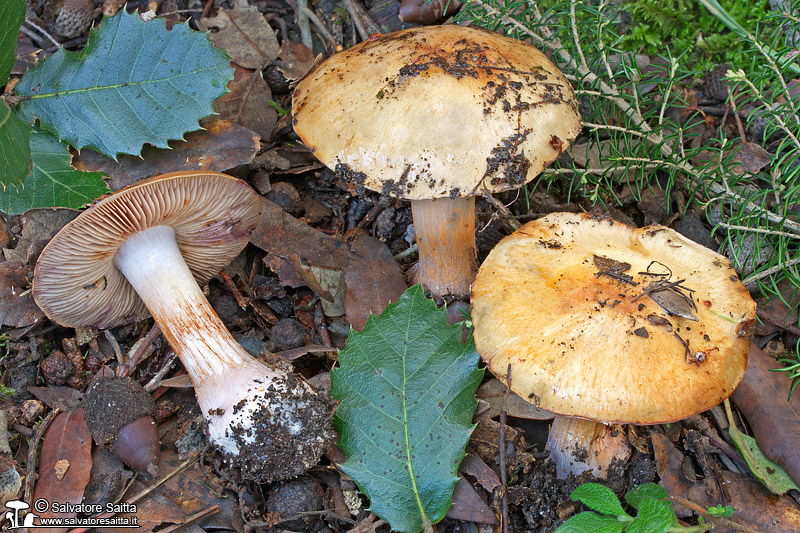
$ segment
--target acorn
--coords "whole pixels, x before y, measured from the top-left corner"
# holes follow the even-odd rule
[[[98,445],[110,444],[112,452],[131,468],[145,470],[153,475],[157,473],[157,463],[160,444],[156,422],[157,409],[152,397],[136,382],[128,378],[114,377],[98,377],[92,383],[87,391],[84,403],[85,418],[91,434]]]

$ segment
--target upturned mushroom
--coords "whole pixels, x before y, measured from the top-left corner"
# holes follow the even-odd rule
[[[467,296],[477,268],[475,230],[475,195],[517,189],[538,175],[576,138],[581,126],[573,89],[558,68],[533,46],[479,28],[444,25],[410,29],[376,36],[328,59],[297,85],[293,99],[294,129],[318,159],[352,184],[410,201],[419,251],[419,280],[434,296]]]
[[[500,242],[489,255],[477,274],[472,293],[472,317],[476,347],[491,371],[504,382],[511,372],[511,389],[521,397],[556,414],[547,447],[561,477],[592,468],[595,476],[604,477],[614,456],[624,460],[625,437],[607,426],[613,424],[655,424],[676,421],[714,407],[730,395],[744,375],[755,318],[755,304],[727,259],[665,227],[653,226],[637,229],[601,216],[556,213],[526,224]]]
[[[245,182],[220,173],[199,171],[167,174],[120,191],[96,203],[63,228],[44,249],[34,271],[33,295],[39,307],[54,321],[65,326],[107,328],[142,320],[150,313],[181,360],[193,382],[198,402],[208,424],[209,439],[250,479],[267,482],[298,475],[316,463],[334,436],[331,426],[332,404],[290,371],[252,358],[233,338],[206,299],[197,283],[211,279],[244,248],[260,217],[260,198]]]

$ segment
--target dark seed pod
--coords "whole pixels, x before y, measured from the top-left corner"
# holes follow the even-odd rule
[[[150,395],[137,383],[129,378],[108,377],[99,377],[88,388],[84,404],[86,422],[95,441],[101,445],[111,443],[112,452],[130,467],[153,472],[158,458],[159,444],[157,427],[154,421],[157,415],[157,409]]]
[[[292,479],[280,482],[274,486],[267,500],[267,511],[271,513],[278,513],[282,519],[301,513],[318,511],[323,508],[324,491],[318,482],[313,478],[307,475],[302,475]],[[308,531],[313,521],[313,515],[303,518],[280,523],[280,527],[301,531]]]

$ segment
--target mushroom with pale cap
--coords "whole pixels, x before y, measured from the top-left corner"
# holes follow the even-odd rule
[[[272,481],[300,474],[313,465],[333,439],[331,403],[290,371],[256,360],[237,343],[204,297],[198,283],[209,280],[242,251],[260,218],[260,197],[243,181],[217,172],[191,171],[163,175],[105,197],[67,224],[48,244],[37,261],[32,292],[39,307],[55,322],[70,327],[107,328],[141,320],[151,314],[191,377],[200,408],[207,421],[210,440],[234,463],[241,466],[244,477],[260,481]]]
[[[434,296],[467,296],[477,267],[475,231],[475,195],[519,188],[539,174],[576,138],[581,126],[573,89],[558,68],[535,47],[480,28],[447,25],[417,28],[381,35],[330,57],[297,85],[293,98],[294,130],[320,161],[334,169],[340,177],[372,190],[410,200],[419,252],[419,280]]]
[[[476,347],[491,371],[505,382],[510,369],[511,389],[524,399],[557,414],[546,445],[561,477],[593,467],[595,476],[604,478],[613,457],[626,458],[617,454],[618,446],[627,444],[623,437],[602,424],[655,424],[680,420],[715,406],[730,395],[744,375],[755,318],[755,304],[726,258],[661,225],[637,229],[607,218],[558,212],[527,224],[502,240],[490,253],[478,272],[472,291],[472,318]]]

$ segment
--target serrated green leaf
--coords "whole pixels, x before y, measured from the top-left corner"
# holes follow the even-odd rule
[[[581,502],[588,507],[600,513],[615,516],[627,516],[623,508],[619,499],[612,490],[598,483],[584,483],[576,488],[569,496],[572,500]]]
[[[67,146],[50,133],[39,130],[33,130],[30,136],[30,149],[33,162],[32,172],[25,179],[20,187],[10,186],[0,193],[0,211],[10,214],[17,214],[36,207],[62,207],[79,208],[93,201],[109,191],[101,173],[76,171],[70,164],[70,154]]]
[[[782,467],[769,459],[758,446],[755,439],[739,432],[734,423],[729,401],[725,399],[724,403],[729,424],[729,433],[736,447],[742,455],[751,471],[762,483],[771,492],[779,495],[784,494],[792,489],[800,490],[798,486]]]
[[[31,165],[31,157],[29,145],[29,141],[32,129],[19,119],[4,102],[0,99],[0,170],[0,183],[3,187],[21,184],[30,171]]]
[[[669,508],[671,516],[671,525],[678,525],[679,523],[667,491],[659,485],[654,483],[645,483],[626,493],[625,498],[626,502],[632,507],[638,510],[641,502],[644,497],[666,502]]]
[[[627,524],[626,522],[621,522],[614,517],[606,516],[601,516],[591,512],[583,512],[569,518],[564,524],[557,529],[555,533],[621,533]]]
[[[631,490],[625,495],[625,499],[628,504],[635,509],[639,509],[639,504],[642,498],[649,497],[658,500],[669,500],[669,496],[666,490],[658,484],[652,483],[644,483]]]
[[[24,20],[26,9],[26,4],[25,0],[4,0],[0,5],[0,86],[4,85],[9,77],[15,61],[15,49],[20,27]]]
[[[479,360],[472,338],[462,343],[462,328],[448,325],[446,309],[437,309],[433,301],[426,299],[421,285],[414,285],[379,316],[370,316],[362,332],[351,331],[345,349],[339,353],[339,367],[331,372],[331,396],[341,401],[336,411],[335,424],[340,438],[338,444],[348,460],[340,466],[370,499],[372,511],[388,521],[393,531],[416,532],[442,519],[450,506],[458,466],[463,458],[465,446],[472,429],[471,420],[476,404],[474,395],[484,372],[476,367]]]
[[[639,500],[638,514],[635,520],[628,525],[626,529],[627,533],[666,533],[672,527],[674,511],[670,502],[660,500],[645,496]]]
[[[170,32],[166,30],[164,18],[144,23],[137,15],[121,10],[116,16],[104,19],[98,30],[91,30],[87,46],[79,54],[62,49],[25,74],[14,90],[20,98],[19,111],[25,120],[39,119],[43,127],[79,149],[89,147],[114,158],[121,153],[139,155],[145,142],[166,149],[168,140],[181,139],[186,132],[199,129],[198,120],[213,113],[212,103],[227,91],[226,84],[234,77],[227,55],[210,43],[205,34],[191,30],[187,24],[176,24]]]

